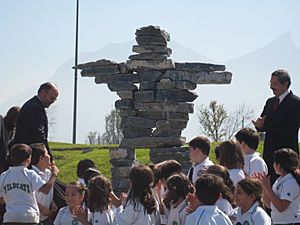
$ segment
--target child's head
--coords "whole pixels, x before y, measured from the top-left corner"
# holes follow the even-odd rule
[[[182,173],[177,173],[179,174],[174,174],[168,178],[167,183],[167,188],[166,199],[168,199],[168,201],[175,203],[180,199],[185,199],[188,194],[188,193],[192,193],[194,192],[194,188],[187,176]]]
[[[252,206],[255,201],[259,202],[260,206],[263,207],[263,203],[262,199],[263,191],[262,186],[260,181],[256,179],[248,177],[238,182],[237,185],[235,193],[235,197],[236,205],[240,207],[245,210],[247,210]]]
[[[231,140],[227,141],[225,141],[220,144],[219,146],[220,154],[219,163],[229,169],[234,169],[238,168],[242,169],[244,165],[244,158],[239,144]]]
[[[44,170],[44,168],[48,168],[51,165],[50,156],[48,153],[48,151],[43,143],[35,143],[30,145],[31,149],[32,147],[32,153],[31,164],[33,165],[37,165],[39,164]]]
[[[243,128],[236,133],[235,137],[237,141],[241,144],[241,148],[243,152],[247,154],[247,152],[245,152],[246,149],[244,145],[248,146],[250,149],[255,150],[257,149],[259,142],[259,137],[258,133],[254,130],[250,128]]]
[[[216,175],[209,174],[205,174],[201,176],[200,176],[196,182],[195,186],[196,190],[196,196],[202,205],[214,205],[221,195],[221,191],[224,187],[223,181],[222,178],[216,176]]]
[[[83,174],[83,178],[86,185],[88,185],[90,180],[91,179],[96,176],[101,174],[100,171],[99,171],[95,168],[88,168]]]
[[[96,166],[94,162],[92,160],[88,159],[84,159],[84,160],[79,161],[77,165],[77,177],[84,179],[83,178],[84,172],[89,168],[96,168]]]
[[[10,157],[11,161],[14,166],[20,166],[22,165],[27,167],[30,164],[31,160],[32,151],[31,147],[25,144],[17,144],[13,145],[10,151]]]
[[[204,160],[209,154],[210,150],[210,142],[208,138],[204,136],[198,136],[190,141],[189,144],[189,155],[192,162],[200,162]]]
[[[101,175],[98,175],[90,179],[88,187],[88,191],[89,195],[88,196],[89,200],[88,201],[89,208],[94,214],[94,212],[98,212],[102,213],[104,211],[108,209],[110,201],[110,193],[112,190],[110,181],[105,177]]]
[[[282,171],[286,173],[290,173],[295,174],[295,172],[299,171],[299,157],[297,153],[291,149],[285,148],[283,148],[276,151],[275,150],[274,157],[274,166],[275,172],[279,174],[279,175],[283,175],[279,173],[281,169]],[[279,166],[276,165],[280,165],[280,168],[275,168]]]
[[[180,173],[182,170],[181,164],[175,160],[166,160],[162,162],[157,164],[156,165],[154,169],[155,175],[155,180],[161,180],[163,185],[165,186],[166,185],[166,181],[172,174],[176,173]]]
[[[84,199],[85,190],[85,186],[79,182],[77,180],[76,182],[72,182],[68,184],[67,184],[65,192],[65,200],[68,206],[72,209],[77,206],[82,204],[82,203]]]
[[[139,165],[132,168],[129,175],[131,186],[125,205],[126,207],[127,202],[132,202],[135,210],[138,203],[139,202],[144,206],[145,210],[148,214],[151,214],[156,208],[156,204],[155,200],[152,195],[151,186],[153,182],[153,172],[148,166],[144,165]]]

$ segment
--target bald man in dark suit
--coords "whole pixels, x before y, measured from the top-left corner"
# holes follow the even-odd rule
[[[265,132],[265,137],[263,153],[263,157],[268,166],[269,172],[271,179],[271,183],[274,183],[278,176],[275,173],[273,166],[273,155],[276,150],[283,148],[290,148],[299,154],[298,135],[300,123],[300,98],[288,90],[291,83],[290,76],[286,70],[276,70],[271,75],[270,86],[275,96],[268,99],[260,116],[256,121],[252,121],[258,131]]]

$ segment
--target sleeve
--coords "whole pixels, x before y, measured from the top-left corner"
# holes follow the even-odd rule
[[[250,163],[250,170],[248,176],[252,176],[253,174],[258,172],[263,174],[264,173],[268,174],[268,169],[263,159],[261,158],[257,158],[251,162]]]
[[[289,200],[287,201],[291,202],[298,196],[299,192],[299,186],[295,179],[288,179],[281,185],[283,185],[281,191],[279,198],[283,200]]]
[[[41,178],[35,171],[31,170],[30,171],[31,174],[32,178],[31,176],[32,186],[33,190],[38,191],[46,182],[41,179]]]
[[[64,209],[65,208],[61,208],[56,216],[56,217],[53,223],[55,225],[61,225],[61,221],[62,213]]]
[[[253,225],[270,225],[272,224],[271,221],[270,217],[266,214],[268,213],[263,213],[263,211],[259,211],[258,214],[257,212],[253,219],[254,222]],[[261,210],[263,210],[262,208]]]

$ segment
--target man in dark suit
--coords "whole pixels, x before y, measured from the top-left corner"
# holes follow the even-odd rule
[[[51,83],[52,82],[48,82],[41,85],[38,90],[38,94],[26,102],[22,107],[18,115],[15,138],[13,143],[23,143],[29,145],[33,143],[44,143],[51,157],[52,162],[52,155],[48,143],[48,122],[47,115],[45,109],[49,107],[53,103],[56,101],[58,94],[58,90],[55,84]]]
[[[298,139],[298,135],[300,123],[300,98],[292,93],[289,89],[291,82],[290,76],[286,70],[276,70],[271,75],[270,86],[275,96],[268,99],[260,116],[256,121],[252,121],[258,131],[265,132],[265,137],[263,153],[263,157],[268,166],[271,182],[274,183],[278,176],[275,173],[273,166],[273,155],[275,151],[281,148],[290,148],[299,154]]]

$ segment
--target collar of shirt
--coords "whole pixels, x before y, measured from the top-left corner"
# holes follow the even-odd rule
[[[239,214],[244,216],[249,215],[251,215],[256,209],[259,205],[260,204],[256,201],[248,210],[247,212],[243,213],[242,212],[240,207],[238,208],[238,212]]]
[[[289,94],[289,90],[285,91],[282,95],[279,96],[279,103],[281,103],[285,97]]]
[[[203,165],[210,161],[209,158],[210,157],[206,157],[203,161],[199,162],[197,162],[193,163],[192,167],[194,168],[200,165]]]
[[[33,165],[32,164],[32,169],[37,173],[40,175],[43,175],[44,173],[44,172],[40,170],[37,166]]]

